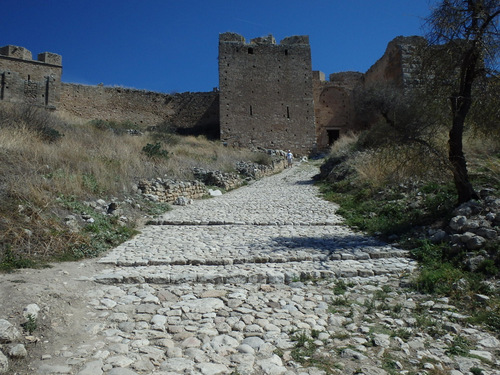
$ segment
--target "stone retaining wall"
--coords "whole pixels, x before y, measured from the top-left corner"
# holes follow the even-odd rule
[[[141,180],[138,185],[139,190],[148,198],[153,201],[158,202],[172,203],[181,197],[192,199],[199,199],[208,193],[205,184],[199,181],[188,181],[188,182],[172,180],[165,180],[158,178],[152,181]]]
[[[194,199],[199,199],[209,194],[207,186],[216,186],[226,190],[232,190],[241,186],[250,180],[262,178],[282,171],[285,167],[285,159],[276,159],[269,165],[262,165],[254,163],[244,162],[237,162],[236,167],[238,173],[224,173],[220,171],[212,171],[196,168],[193,170],[196,180],[192,181],[181,181],[157,178],[153,180],[141,180],[138,184],[138,188],[144,196],[153,201],[158,202],[175,203],[179,198]]]

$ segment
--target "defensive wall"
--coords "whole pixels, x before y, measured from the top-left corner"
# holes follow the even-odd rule
[[[384,54],[364,75],[364,82],[365,86],[381,83],[391,83],[401,88],[408,89],[418,84],[418,71],[421,65],[419,49],[427,44],[425,38],[417,36],[406,37],[400,36],[392,40],[388,45]]]
[[[366,73],[354,72],[333,73],[326,81],[324,73],[312,70],[309,36],[294,36],[283,39],[278,45],[273,36],[252,39],[248,44],[240,34],[224,33],[219,35],[219,81],[220,91],[168,94],[118,87],[81,85],[61,82],[62,70],[62,56],[48,52],[40,53],[37,60],[33,60],[31,52],[24,48],[10,45],[0,48],[0,102],[33,104],[85,120],[99,119],[128,122],[147,127],[166,123],[184,134],[204,134],[219,138],[229,145],[275,149],[291,149],[297,154],[303,155],[327,149],[340,135],[367,126],[358,120],[354,99],[355,92],[371,85],[390,83],[406,89],[418,84],[419,48],[426,43],[423,37],[397,37],[389,43],[384,54]]]
[[[271,149],[291,149],[294,153],[307,154],[316,148],[316,138],[312,81],[311,54],[308,36],[294,36],[283,39],[278,45],[272,35],[265,37],[252,39],[248,44],[240,34],[227,32],[219,35],[219,55],[220,119],[221,140],[230,145],[248,147],[260,146]]]
[[[356,119],[356,114],[354,102],[354,90],[363,85],[363,74],[359,72],[351,72],[335,73],[330,75],[327,81],[323,72],[318,71],[314,71],[313,90],[314,94],[317,146],[319,150],[324,150],[334,143],[339,137],[346,134],[351,131],[355,131],[360,129],[360,125]]]
[[[62,68],[62,56],[48,52],[39,53],[37,61],[32,59],[32,53],[25,48],[11,45],[0,47],[0,102],[21,103],[26,103],[38,105],[54,109],[60,101],[60,95]]]
[[[134,123],[141,126],[154,126],[164,123],[169,124],[187,133],[198,131],[202,132],[214,131],[218,134],[219,114],[218,92],[189,92],[173,94],[169,94],[117,87],[81,85],[80,84],[62,83],[61,98],[58,110],[85,120],[100,119]]]

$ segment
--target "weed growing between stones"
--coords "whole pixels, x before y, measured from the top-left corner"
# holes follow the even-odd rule
[[[453,338],[453,342],[449,345],[447,350],[446,351],[447,354],[450,355],[467,356],[471,348],[471,344],[468,340],[463,337],[459,335],[458,335]]]
[[[87,222],[82,229],[83,243],[73,245],[60,257],[64,260],[80,259],[86,257],[94,257],[112,247],[116,246],[130,238],[137,233],[133,227],[120,224],[115,216],[109,216],[98,212],[90,206],[86,206],[71,197],[60,196],[58,201],[64,206],[74,212],[82,212],[87,217]]]
[[[344,280],[341,279],[336,282],[333,288],[333,293],[336,295],[342,295],[347,291],[348,287]]]
[[[339,366],[327,353],[318,351],[319,346],[314,341],[318,338],[313,336],[319,335],[319,332],[311,332],[311,336],[307,335],[304,331],[291,336],[291,339],[295,344],[291,352],[291,356],[293,360],[305,367],[316,367],[324,371],[328,374],[333,374],[335,370],[339,368]]]
[[[417,277],[411,281],[414,290],[420,293],[450,297],[453,304],[470,316],[469,321],[494,329],[498,327],[500,299],[491,279],[499,275],[500,265],[500,248],[497,241],[486,241],[479,250],[468,250],[462,246],[454,245],[450,242],[431,241],[429,233],[434,233],[438,227],[445,229],[454,214],[456,195],[453,184],[444,182],[440,179],[439,174],[417,176],[400,174],[396,183],[391,180],[392,175],[385,175],[388,179],[384,184],[376,183],[383,180],[382,175],[376,177],[376,181],[371,181],[368,174],[360,176],[353,161],[359,151],[356,141],[351,139],[349,146],[333,152],[322,167],[320,189],[324,197],[340,205],[338,213],[344,217],[348,225],[393,242],[398,246],[411,251],[411,256],[420,262],[420,270]],[[375,293],[372,299],[364,300],[365,314],[371,314],[376,311],[390,310],[395,318],[401,310],[401,306],[391,306],[387,295],[390,291],[381,290]],[[482,166],[492,158],[488,156],[475,159],[473,170],[481,170],[482,182],[488,181],[484,178],[484,173],[496,173],[490,168],[485,172]],[[341,285],[334,289],[334,294],[341,295],[343,290]],[[479,258],[473,269],[469,266],[474,256]]]
[[[21,325],[24,330],[30,335],[38,328],[37,321],[36,317],[31,314],[28,314],[27,317],[27,322],[26,322]]]

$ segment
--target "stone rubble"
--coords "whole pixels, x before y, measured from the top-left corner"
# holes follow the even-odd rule
[[[342,218],[335,214],[337,205],[321,200],[311,178],[317,171],[313,166],[303,164],[215,198],[179,206],[152,221],[139,235],[115,248],[98,261],[108,267],[93,277],[95,287],[85,298],[92,310],[92,322],[85,327],[94,338],[92,345],[83,341],[50,354],[32,374],[123,375],[155,374],[160,375],[188,374],[283,375],[361,374],[370,375],[403,374],[471,374],[500,375],[499,335],[469,324],[447,298],[430,298],[403,287],[418,266],[405,251],[351,230],[342,224]],[[466,338],[472,347],[468,355],[451,353],[459,338]],[[4,321],[0,337],[9,336],[14,344],[17,336]],[[0,355],[0,374],[4,365]]]

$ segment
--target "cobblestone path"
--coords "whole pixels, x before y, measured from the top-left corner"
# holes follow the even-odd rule
[[[64,368],[77,375],[194,374],[349,374],[429,373],[430,369],[439,373],[467,374],[470,368],[481,364],[477,358],[461,362],[444,355],[446,343],[425,345],[433,339],[415,332],[416,319],[413,314],[419,298],[400,290],[400,281],[417,267],[405,252],[347,228],[335,212],[337,206],[321,199],[311,179],[318,169],[306,163],[212,199],[196,201],[191,205],[175,208],[145,227],[139,235],[114,249],[99,260],[107,266],[92,278],[99,285],[86,296],[99,323],[87,327],[95,335],[96,343],[90,348],[82,345],[79,352],[74,350]],[[488,340],[481,353],[493,353],[487,345],[496,345],[495,337],[486,335],[477,339]],[[443,309],[436,308],[437,313],[444,317]]]

